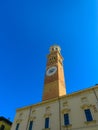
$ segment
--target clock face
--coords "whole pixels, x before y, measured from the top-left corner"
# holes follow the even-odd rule
[[[50,68],[46,71],[46,75],[49,76],[53,75],[57,70],[57,68],[58,67],[54,66]]]

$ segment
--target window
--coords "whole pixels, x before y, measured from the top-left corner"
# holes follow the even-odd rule
[[[45,118],[45,128],[49,128],[49,118]]]
[[[32,130],[33,125],[33,121],[30,121],[29,128],[29,130]]]
[[[19,124],[20,126],[19,122],[16,126],[16,130],[19,130]]]
[[[5,130],[5,126],[3,125],[1,125],[0,130]]]
[[[54,51],[54,48],[52,48],[52,51]]]
[[[93,120],[92,115],[90,109],[85,109],[84,112],[85,112],[86,120],[88,121],[92,121]]]
[[[69,121],[69,114],[67,113],[65,114],[64,115],[64,125],[69,125],[70,124]]]

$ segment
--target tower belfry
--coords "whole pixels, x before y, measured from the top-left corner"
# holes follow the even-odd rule
[[[63,57],[62,57],[60,52],[61,50],[61,48],[57,45],[53,45],[55,46],[51,46],[50,49],[50,53],[47,57],[46,71],[45,76],[44,84],[43,99],[42,99],[43,101],[46,100],[52,99],[58,97],[65,95],[66,95],[66,90],[64,77],[63,62]]]

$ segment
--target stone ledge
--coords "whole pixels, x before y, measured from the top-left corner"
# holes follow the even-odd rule
[[[61,127],[65,128],[69,128],[72,127],[72,124],[67,124],[69,125],[64,125]]]
[[[96,123],[96,120],[91,120],[93,121],[85,121],[84,123],[88,125],[89,124]]]
[[[50,130],[50,128],[43,128],[45,129],[41,129],[44,130]]]

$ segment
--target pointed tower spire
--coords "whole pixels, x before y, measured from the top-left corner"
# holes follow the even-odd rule
[[[62,57],[60,52],[61,50],[61,49],[58,45],[54,45],[50,47],[50,53],[47,57],[47,61],[46,70],[44,84],[43,99],[42,99],[43,101],[46,100],[52,99],[58,97],[65,95],[66,95],[66,90],[64,77],[63,62],[63,57]]]

